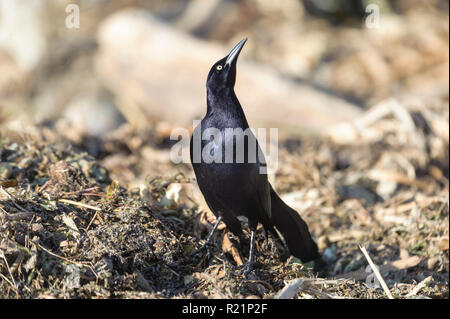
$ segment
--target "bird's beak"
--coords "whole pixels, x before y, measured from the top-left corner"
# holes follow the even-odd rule
[[[225,64],[225,66],[231,66],[234,61],[236,61],[240,53],[242,48],[247,40],[247,38],[245,38],[242,40],[232,49],[227,57]]]

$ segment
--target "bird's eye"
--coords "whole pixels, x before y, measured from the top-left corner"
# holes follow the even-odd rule
[[[216,70],[221,71],[223,69],[222,65],[218,65],[216,68]]]

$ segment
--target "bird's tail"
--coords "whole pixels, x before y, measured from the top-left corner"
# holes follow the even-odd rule
[[[274,225],[284,238],[291,254],[298,258],[303,262],[308,262],[320,257],[317,246],[312,238],[307,226],[298,213],[287,205],[272,188],[270,185],[271,201],[271,209],[272,211],[271,218]]]

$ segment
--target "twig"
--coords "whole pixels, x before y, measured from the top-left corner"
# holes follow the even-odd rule
[[[60,199],[57,201],[73,205],[90,209],[98,211],[101,211],[101,208],[100,208],[86,204],[79,202],[74,201],[66,199]]]
[[[410,297],[414,296],[423,288],[430,282],[433,280],[432,276],[429,276],[422,281],[407,294],[406,297]]]
[[[46,252],[51,255],[72,264],[85,266],[89,267],[88,262],[84,262],[80,261],[81,262],[73,261],[71,260],[62,256],[56,254],[46,248],[37,242],[33,242],[35,241],[31,242],[33,243]]]
[[[2,275],[7,281],[13,288],[17,295],[17,288],[16,283],[15,281],[7,260],[3,252],[0,252],[0,255],[4,260],[9,273],[12,281],[12,286],[11,283],[7,278]]]
[[[0,272],[0,277],[4,279],[13,289],[16,293],[17,294],[18,294],[17,290],[13,283],[5,276],[1,273]]]
[[[333,280],[328,280],[317,278],[299,278],[293,280],[288,284],[277,294],[276,299],[290,299],[296,296],[300,289],[305,289],[312,285],[337,284],[346,280],[339,280],[341,279]]]
[[[54,180],[50,179],[46,181],[42,186],[37,189],[36,193],[38,194],[42,192],[42,191]]]
[[[98,213],[98,211],[96,211],[94,215],[88,225],[85,230],[87,232],[91,225],[95,219]]]
[[[394,299],[387,286],[378,269],[373,262],[371,258],[365,248],[361,246],[359,246],[360,250],[362,251],[368,262],[373,272],[377,278],[381,285],[384,291],[388,297],[390,299]]]
[[[170,267],[167,265],[166,266],[169,270],[170,271],[174,274],[179,278],[181,277],[180,274],[175,271]]]
[[[55,257],[65,261],[69,263],[74,264],[79,266],[83,266],[89,268],[92,272],[96,278],[96,282],[98,279],[98,275],[97,275],[93,266],[90,262],[84,261],[86,262],[81,261],[77,262],[78,261],[74,261],[54,253],[37,242],[33,241],[31,242],[49,254]]]

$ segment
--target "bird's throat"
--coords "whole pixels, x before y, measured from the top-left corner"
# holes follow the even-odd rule
[[[237,113],[243,113],[241,106],[233,89],[227,88],[223,88],[221,89],[214,89],[216,90],[208,89],[207,92],[207,111],[212,112],[217,110],[230,111],[234,110],[239,112]]]

